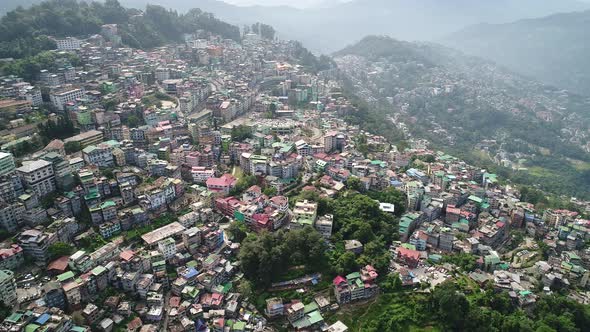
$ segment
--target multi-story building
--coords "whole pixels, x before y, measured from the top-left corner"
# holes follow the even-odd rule
[[[17,169],[19,176],[21,177],[26,188],[35,192],[39,197],[43,197],[55,191],[56,187],[55,182],[55,176],[52,163],[44,160],[37,160],[35,161],[27,162]]]
[[[68,264],[71,269],[77,271],[84,273],[89,271],[94,265],[94,261],[92,260],[91,256],[84,251],[80,250],[70,256]]]
[[[59,110],[64,111],[67,104],[75,101],[84,97],[85,93],[84,89],[76,88],[67,89],[50,93],[50,99],[52,104]]]
[[[121,223],[117,220],[113,221],[107,222],[101,224],[99,227],[99,232],[103,238],[107,239],[110,238],[115,235],[119,234],[121,231]]]
[[[25,206],[21,203],[15,203],[7,204],[9,203],[0,202],[0,227],[4,229],[9,232],[13,233],[17,231],[19,224],[22,220],[25,212]]]
[[[113,167],[115,164],[114,156],[113,155],[111,146],[103,143],[97,146],[91,145],[86,147],[82,150],[84,159],[86,163],[90,165],[94,165],[100,167]]]
[[[57,45],[57,49],[60,50],[75,50],[80,49],[82,41],[76,38],[72,37],[65,37],[67,38],[60,39],[56,39],[55,41]]]
[[[332,234],[333,222],[333,215],[327,215],[319,217],[315,224],[316,229],[320,234],[326,238],[330,238]]]
[[[281,316],[284,314],[284,307],[282,298],[271,298],[266,300],[266,312],[265,310],[266,315],[270,318]]]
[[[209,179],[214,177],[216,172],[212,169],[207,169],[206,167],[202,167],[196,166],[197,167],[192,167],[191,172],[193,182],[198,183],[204,183]]]
[[[453,250],[453,243],[455,239],[455,237],[454,233],[450,228],[446,227],[442,227],[440,230],[439,239],[439,244],[438,246],[440,250],[450,252]]]
[[[15,116],[18,114],[25,114],[31,112],[32,108],[32,105],[30,101],[22,100],[8,99],[0,100],[0,118],[6,118]]]
[[[346,278],[338,276],[333,280],[334,290],[336,299],[339,304],[345,304],[351,302],[371,298],[378,294],[378,287],[374,282],[377,277],[377,273],[374,268],[370,266],[366,266],[359,272],[355,272],[347,275]]]
[[[158,243],[158,250],[163,256],[165,260],[171,259],[176,253],[176,243],[174,239],[170,238],[166,238]]]
[[[103,141],[103,132],[96,130],[90,130],[71,137],[64,140],[64,143],[75,142],[79,143],[82,148],[92,145],[96,145]]]
[[[23,250],[20,246],[16,244],[12,244],[9,248],[0,249],[0,269],[5,270],[15,270],[20,267],[24,261],[24,257]]]
[[[0,152],[0,176],[6,175],[14,171],[16,167],[15,164],[13,156],[10,153]]]
[[[295,207],[293,210],[293,214],[296,220],[311,220],[312,224],[316,221],[318,204],[310,201],[305,200],[303,201],[296,202]]]
[[[17,296],[16,290],[17,288],[14,276],[14,272],[10,270],[0,270],[0,299],[6,306],[11,307],[16,304]]]
[[[207,189],[214,192],[218,192],[227,195],[232,188],[236,185],[237,179],[230,174],[225,174],[218,178],[210,178],[206,180]]]
[[[193,253],[197,251],[200,246],[202,242],[202,237],[201,230],[197,227],[193,227],[186,230],[182,233],[182,237],[183,243],[186,249],[191,253]]]
[[[23,248],[25,254],[32,257],[36,263],[41,264],[46,264],[49,258],[48,250],[49,246],[57,241],[57,236],[54,235],[56,234],[46,233],[36,229],[30,229],[22,232],[18,237],[18,241],[19,245]]]

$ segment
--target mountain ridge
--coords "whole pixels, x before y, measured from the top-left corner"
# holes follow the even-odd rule
[[[369,36],[336,53],[336,62],[350,82],[349,87],[359,98],[369,101],[380,116],[369,126],[381,130],[382,136],[388,129],[383,123],[394,126],[410,137],[426,138],[436,148],[459,156],[470,162],[482,165],[517,183],[530,185],[539,184],[545,190],[562,194],[571,194],[588,197],[590,193],[585,186],[590,185],[590,171],[580,171],[575,162],[590,166],[590,139],[587,130],[590,125],[590,115],[586,111],[590,106],[590,99],[530,80],[501,68],[487,60],[471,56],[439,44],[403,42],[384,36]]]
[[[446,45],[472,55],[483,57],[520,73],[534,78],[545,83],[586,95],[590,95],[590,46],[586,42],[586,34],[590,29],[590,10],[580,12],[556,14],[536,19],[521,20],[505,24],[481,24],[467,27],[452,34],[440,41]]]

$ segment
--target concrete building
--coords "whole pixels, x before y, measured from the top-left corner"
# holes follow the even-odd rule
[[[171,238],[167,238],[157,243],[159,244],[158,245],[158,251],[163,255],[165,260],[171,259],[176,253],[176,242]]]
[[[49,246],[57,241],[55,234],[45,233],[41,231],[34,229],[23,231],[18,237],[18,241],[19,245],[24,249],[24,253],[32,257],[36,263],[42,264],[46,264],[49,258],[48,250]]]
[[[333,222],[333,215],[327,215],[319,217],[315,224],[316,229],[320,234],[326,238],[330,238],[332,234]]]
[[[59,110],[64,111],[67,103],[76,101],[78,99],[82,99],[85,95],[85,91],[82,89],[76,88],[73,88],[55,92],[50,93],[50,100],[53,105]]]
[[[16,244],[12,244],[9,248],[0,249],[0,269],[5,270],[3,269],[10,270],[14,270],[20,267],[24,262],[24,257],[23,250],[20,246]]]
[[[11,307],[16,304],[17,296],[16,290],[17,288],[14,276],[14,272],[7,270],[0,270],[0,299],[6,306]]]
[[[80,49],[82,42],[82,41],[76,38],[72,37],[67,37],[63,39],[56,39],[55,41],[57,45],[57,49],[60,50],[75,50]]]
[[[75,142],[80,143],[81,149],[91,145],[96,145],[103,141],[103,132],[96,130],[90,130],[71,137],[64,140],[65,143],[71,142]]]
[[[0,176],[8,174],[15,170],[16,166],[15,165],[14,158],[12,154],[3,152],[0,152]]]
[[[53,192],[56,188],[54,171],[51,163],[44,160],[35,160],[37,161],[27,162],[17,169],[18,173],[27,189],[34,191],[39,197],[43,197]]]

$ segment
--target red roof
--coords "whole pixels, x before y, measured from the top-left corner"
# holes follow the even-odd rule
[[[398,255],[400,255],[404,257],[416,260],[419,260],[420,256],[420,254],[418,251],[409,249],[404,247],[399,247],[398,250]]]
[[[132,259],[135,254],[134,251],[130,250],[127,250],[120,253],[120,258],[126,261],[128,261]]]
[[[269,220],[269,216],[266,214],[255,214],[251,217],[257,222],[263,225],[265,225],[267,224]]]
[[[209,188],[209,186],[222,187],[229,187],[234,185],[237,181],[237,179],[230,174],[225,174],[218,178],[211,178],[207,179],[206,183]]]
[[[344,282],[346,282],[346,279],[345,278],[341,276],[338,276],[333,279],[333,284],[335,285],[339,285]]]
[[[66,270],[68,266],[69,258],[68,256],[63,256],[59,258],[50,263],[47,267],[48,271],[52,270],[59,271],[64,271]]]
[[[170,307],[178,307],[180,304],[181,298],[176,296],[170,298],[169,303]]]
[[[5,259],[19,253],[23,251],[23,250],[20,246],[16,244],[12,244],[10,248],[0,249],[0,258]]]

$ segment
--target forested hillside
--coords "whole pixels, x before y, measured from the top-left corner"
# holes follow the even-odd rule
[[[212,14],[206,13],[198,9],[192,9],[185,14],[181,14],[158,6],[149,5],[143,10],[125,8],[116,0],[107,0],[103,2],[88,2],[72,0],[50,0],[31,7],[27,9],[19,8],[7,13],[0,21],[0,58],[20,58],[32,56],[42,51],[55,48],[55,43],[48,37],[55,37],[76,36],[83,37],[99,33],[102,24],[118,24],[123,41],[128,46],[140,48],[149,48],[162,45],[166,42],[173,42],[182,41],[182,34],[203,30],[236,40],[240,40],[240,33],[239,28],[216,19]]]

